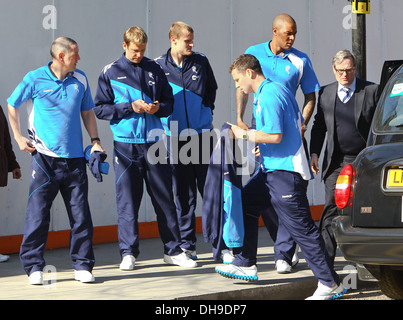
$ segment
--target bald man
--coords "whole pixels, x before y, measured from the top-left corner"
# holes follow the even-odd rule
[[[78,44],[70,38],[60,37],[55,40],[51,47],[52,60],[48,64],[28,73],[7,100],[9,118],[14,137],[21,150],[31,154],[31,175],[24,233],[20,251],[20,257],[22,265],[29,278],[30,285],[43,285],[43,270],[45,266],[44,254],[50,221],[50,208],[59,190],[63,198],[71,225],[70,242],[70,253],[73,264],[75,279],[82,282],[94,282],[92,271],[95,262],[92,244],[93,226],[88,203],[88,182],[83,147],[81,118],[93,144],[91,152],[98,151],[105,152],[100,143],[94,111],[94,104],[85,73],[77,69],[77,64],[80,59]],[[28,112],[28,138],[21,133],[19,107],[26,107]]]
[[[306,147],[304,135],[308,123],[312,115],[316,101],[316,91],[321,89],[309,58],[305,53],[293,48],[297,32],[297,26],[295,21],[289,14],[280,14],[273,19],[272,30],[272,40],[249,47],[245,53],[254,55],[260,62],[265,77],[272,81],[281,83],[289,89],[295,97],[298,87],[300,87],[305,97],[302,109],[303,121],[301,128],[301,134]],[[266,215],[264,221],[267,228],[275,244],[275,256],[277,273],[287,273],[291,271],[291,266],[298,264],[298,257],[294,254],[296,244],[288,233],[278,221],[277,216],[272,208],[268,207],[272,214]],[[249,127],[244,123],[243,118],[248,99],[248,95],[237,89],[236,95],[237,111],[237,125],[245,130]],[[252,121],[252,128],[255,129],[255,120],[253,116]]]
[[[313,69],[312,64],[309,58],[305,53],[293,48],[297,32],[297,26],[295,20],[290,16],[286,14],[280,14],[273,19],[272,30],[272,41],[266,42],[249,47],[245,53],[252,54],[258,59],[262,66],[264,76],[272,81],[278,82],[284,85],[295,95],[300,86],[305,98],[302,110],[304,120],[305,129],[313,112],[316,100],[316,96],[315,92],[319,90],[320,86]],[[243,117],[247,102],[249,96],[237,89],[237,121],[239,126],[247,129],[248,127],[243,121]]]

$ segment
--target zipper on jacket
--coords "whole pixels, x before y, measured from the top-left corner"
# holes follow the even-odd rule
[[[144,120],[144,140],[146,144],[148,142],[147,137],[147,119],[145,111],[143,114]],[[141,94],[142,96],[142,100],[145,101],[144,99],[143,92],[142,90]]]
[[[142,87],[144,84],[145,79],[144,72],[143,68],[141,66],[140,68],[140,63],[136,65],[139,68],[140,72],[140,79],[141,97],[143,101],[145,101],[144,96],[143,88]],[[147,143],[147,122],[146,113],[143,113],[144,121],[144,142]]]
[[[186,89],[184,81],[183,67],[182,69],[180,69],[181,76],[182,82],[183,93],[184,99],[184,103],[186,119],[187,123],[188,133],[190,136],[190,127],[188,113],[186,99]]]

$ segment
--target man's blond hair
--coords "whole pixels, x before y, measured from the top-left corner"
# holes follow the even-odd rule
[[[148,41],[148,37],[144,30],[140,27],[135,26],[137,27],[132,27],[126,30],[123,36],[124,42],[129,46],[130,42],[134,42],[136,44],[146,44]]]
[[[182,34],[182,30],[185,30],[192,34],[194,33],[194,31],[192,27],[186,23],[181,21],[176,21],[178,22],[173,23],[169,31],[169,39],[171,39],[171,37],[180,38],[181,34]]]

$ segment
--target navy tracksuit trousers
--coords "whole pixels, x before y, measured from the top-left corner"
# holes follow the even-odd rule
[[[181,248],[188,250],[196,250],[196,217],[195,213],[197,202],[197,189],[202,198],[213,144],[210,138],[210,131],[204,135],[200,134],[193,136],[186,137],[186,140],[182,141],[177,137],[173,138],[167,135],[167,144],[171,162],[176,159],[172,165],[173,169],[173,183],[174,197],[176,206],[181,239]],[[183,159],[190,160],[190,163],[183,164]],[[189,148],[186,155],[182,153],[185,148]],[[173,143],[172,139],[177,139],[177,145]],[[191,154],[196,152],[198,154]]]
[[[120,252],[121,256],[132,255],[136,258],[139,254],[139,239],[138,214],[143,194],[143,187],[145,181],[146,188],[152,202],[156,215],[160,236],[164,246],[164,253],[168,255],[176,255],[181,253],[179,230],[172,190],[172,169],[170,165],[161,163],[151,164],[147,154],[153,143],[139,144],[126,143],[114,141],[114,162],[116,189],[116,196],[118,219],[118,231]],[[163,142],[155,142],[161,144],[161,148],[165,148]]]
[[[258,206],[261,213],[262,219],[271,237],[274,242],[275,261],[280,260],[284,260],[290,265],[292,265],[292,258],[295,252],[296,248],[296,242],[292,238],[286,228],[282,225],[281,221],[278,221],[277,214],[271,205],[264,204],[266,212],[264,212],[261,203],[265,201],[266,197],[262,193],[261,197],[256,198],[255,204],[255,208]],[[255,165],[255,174],[260,168],[260,157],[255,157],[256,164]],[[256,130],[256,120],[254,115],[252,115],[252,121],[251,128]],[[263,183],[264,184],[263,178],[257,177],[255,183],[260,182],[262,188],[264,188]],[[306,154],[308,154],[306,139],[303,139]],[[252,157],[255,155],[249,150],[248,150]]]
[[[243,188],[242,194],[245,234],[243,248],[234,248],[235,259],[233,263],[235,265],[248,267],[256,264],[257,259],[258,235],[258,220],[261,213],[264,214],[269,211],[256,207],[256,200],[264,197],[267,201],[266,205],[272,206],[278,216],[279,221],[289,233],[293,239],[300,247],[305,259],[310,267],[316,278],[326,285],[330,286],[333,282],[340,283],[339,277],[333,269],[328,256],[323,239],[319,231],[311,217],[308,200],[306,194],[308,181],[303,180],[301,176],[297,173],[280,170],[266,173],[259,170],[248,182]],[[262,188],[262,181],[264,181],[265,188]]]
[[[36,271],[42,271],[45,266],[44,254],[50,223],[50,208],[59,190],[66,206],[71,228],[70,239],[70,253],[74,270],[86,270],[91,271],[95,262],[92,243],[93,227],[88,201],[88,182],[85,159],[81,158],[68,159],[52,157],[36,152],[32,154],[31,167],[31,174],[24,235],[20,251],[20,260],[25,271],[28,275]]]

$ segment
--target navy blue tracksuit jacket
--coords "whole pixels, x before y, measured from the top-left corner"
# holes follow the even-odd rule
[[[127,143],[143,143],[154,142],[156,138],[150,140],[150,130],[157,129],[163,130],[160,118],[169,116],[172,112],[174,99],[172,94],[172,90],[161,68],[155,61],[145,57],[137,64],[130,61],[123,54],[119,59],[104,67],[98,81],[98,86],[94,100],[95,104],[94,112],[99,119],[109,120],[114,139],[115,141]],[[137,99],[141,99],[148,103],[158,100],[160,104],[160,109],[154,114],[140,113],[136,113],[132,110],[131,103]]]
[[[242,183],[241,176],[237,175],[237,170],[238,166],[234,158],[234,154],[236,140],[230,139],[228,133],[230,126],[224,123],[221,130],[221,136],[212,154],[205,184],[204,191],[202,214],[203,224],[203,233],[205,241],[213,244],[213,255],[216,261],[220,259],[222,249],[238,247],[242,247],[244,233],[243,220],[242,199],[241,195]]]
[[[165,129],[167,136],[176,136],[186,129],[192,129],[201,134],[204,130],[212,129],[212,111],[215,107],[216,91],[218,87],[210,64],[206,56],[200,53],[194,52],[189,56],[185,56],[182,67],[178,67],[171,57],[169,48],[167,53],[154,60],[161,65],[173,90],[173,94],[175,98],[173,113],[169,117],[161,119]],[[171,132],[170,121],[178,121],[178,132]]]

